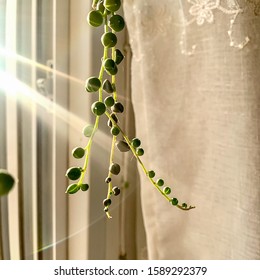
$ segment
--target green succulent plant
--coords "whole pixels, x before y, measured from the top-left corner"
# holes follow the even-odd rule
[[[194,206],[189,206],[185,203],[179,204],[178,199],[170,196],[172,189],[167,186],[161,189],[164,185],[164,181],[161,177],[155,181],[156,174],[154,170],[148,170],[141,159],[144,154],[144,150],[141,144],[141,140],[137,137],[130,139],[121,128],[118,122],[117,114],[122,114],[124,111],[124,106],[118,99],[116,81],[116,75],[119,69],[119,64],[123,61],[124,57],[123,53],[116,47],[117,43],[117,33],[122,31],[125,27],[125,23],[124,19],[118,12],[121,6],[121,0],[93,0],[92,6],[92,10],[88,13],[87,20],[90,26],[94,28],[99,27],[103,25],[104,32],[100,39],[103,46],[103,56],[101,60],[100,71],[98,76],[93,76],[87,79],[85,87],[87,92],[98,92],[98,98],[91,106],[91,110],[95,117],[95,121],[94,125],[88,125],[83,129],[83,133],[88,139],[87,144],[85,148],[77,147],[72,151],[72,155],[76,158],[85,158],[83,167],[72,167],[68,169],[66,174],[69,179],[74,181],[77,180],[79,182],[69,185],[66,191],[69,194],[74,194],[80,190],[84,191],[88,190],[90,186],[83,182],[85,177],[94,136],[99,127],[100,118],[107,117],[108,121],[107,123],[112,137],[112,142],[108,172],[105,182],[108,187],[107,195],[103,202],[104,211],[110,219],[109,209],[115,196],[117,196],[122,192],[118,186],[113,186],[113,178],[121,172],[121,168],[119,164],[114,161],[115,146],[121,152],[131,152],[144,172],[150,182],[168,202],[182,210],[191,210]],[[104,73],[108,74],[109,79],[104,79]],[[110,95],[104,98],[103,95],[104,92]],[[119,136],[124,139],[118,139]]]

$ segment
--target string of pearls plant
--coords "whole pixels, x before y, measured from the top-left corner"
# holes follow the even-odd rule
[[[141,141],[137,138],[129,139],[120,126],[118,119],[118,114],[124,113],[124,106],[118,99],[116,83],[116,75],[118,71],[118,67],[124,58],[124,56],[120,50],[116,48],[117,42],[117,38],[116,33],[122,31],[125,26],[125,22],[122,16],[117,13],[121,5],[121,0],[93,0],[92,9],[88,14],[87,19],[89,24],[94,27],[104,26],[104,32],[101,38],[101,42],[104,47],[100,70],[98,77],[89,77],[86,81],[85,90],[90,93],[98,93],[98,99],[91,105],[91,110],[95,117],[95,121],[94,125],[87,125],[83,130],[84,135],[89,139],[85,147],[76,147],[72,152],[73,157],[78,159],[85,157],[84,163],[83,167],[72,167],[67,170],[66,175],[70,180],[77,181],[77,183],[73,183],[68,186],[66,193],[73,194],[79,191],[87,191],[89,186],[84,180],[88,165],[93,140],[95,133],[98,129],[101,116],[106,116],[108,120],[108,124],[112,137],[112,142],[110,156],[110,161],[107,175],[105,182],[108,187],[107,195],[103,202],[103,206],[108,218],[112,218],[108,210],[114,197],[120,195],[120,188],[113,185],[113,177],[118,175],[121,169],[119,164],[115,162],[114,157],[115,151],[115,147],[121,152],[131,152],[137,160],[145,174],[152,184],[170,204],[184,210],[191,210],[194,206],[189,206],[185,203],[179,204],[177,197],[171,197],[171,187],[166,186],[162,178],[155,179],[155,171],[146,168],[141,158],[144,154],[144,150],[141,146]],[[103,79],[106,72],[108,79]],[[105,91],[107,96],[104,98],[103,94]]]

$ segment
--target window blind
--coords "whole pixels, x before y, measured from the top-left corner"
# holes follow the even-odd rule
[[[138,182],[136,166],[130,155],[117,155],[119,161],[125,164],[124,177],[117,180],[122,185],[127,181],[129,186],[114,205],[112,210],[113,220],[109,222],[103,212],[102,202],[107,191],[104,179],[107,172],[111,141],[110,133],[105,120],[101,125],[95,139],[87,178],[91,187],[87,193],[71,196],[64,194],[68,184],[65,174],[68,167],[80,163],[71,157],[70,152],[77,145],[86,146],[86,140],[82,135],[82,127],[94,120],[89,108],[93,100],[92,96],[86,94],[84,88],[85,78],[97,73],[102,52],[102,47],[100,43],[101,29],[93,30],[87,25],[86,18],[92,1],[79,0],[75,1],[63,0],[9,0],[0,2],[0,41],[0,79],[0,168],[8,169],[17,179],[16,186],[7,197],[0,197],[0,259],[99,259],[138,258],[140,242],[140,236],[144,235],[140,205],[136,198]],[[120,72],[119,95],[129,114],[123,128],[134,137],[134,126],[133,109],[131,104],[130,77],[131,51],[127,42],[126,33],[122,32],[118,42],[127,56]]]

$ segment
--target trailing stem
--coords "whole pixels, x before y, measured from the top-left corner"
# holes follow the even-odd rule
[[[108,172],[105,181],[107,184],[107,195],[103,202],[104,210],[108,218],[112,218],[108,210],[114,197],[120,194],[120,188],[113,185],[113,177],[118,175],[121,171],[121,167],[115,160],[115,148],[121,152],[132,152],[141,168],[152,184],[165,199],[173,205],[182,210],[189,210],[195,208],[184,203],[180,204],[177,198],[170,196],[172,191],[171,187],[165,186],[163,178],[158,178],[155,182],[155,172],[146,168],[141,158],[144,154],[144,150],[141,146],[141,140],[137,138],[129,139],[120,126],[118,120],[118,115],[124,113],[124,107],[122,103],[118,101],[116,82],[116,76],[118,72],[118,66],[125,57],[120,50],[116,48],[117,42],[117,33],[123,30],[125,26],[125,22],[122,16],[117,13],[121,5],[121,0],[94,0],[92,4],[92,9],[88,15],[88,23],[95,28],[103,25],[104,32],[101,38],[101,42],[103,46],[103,56],[98,77],[94,76],[90,77],[86,80],[86,91],[90,93],[94,93],[98,92],[98,98],[91,106],[91,110],[95,117],[95,121],[94,125],[88,125],[83,129],[83,133],[88,139],[87,145],[83,148],[77,146],[72,152],[73,156],[78,159],[85,157],[83,167],[72,167],[68,169],[66,175],[69,179],[77,182],[68,186],[66,193],[73,194],[80,190],[85,191],[89,189],[89,185],[84,182],[87,169],[93,141],[95,133],[98,129],[101,116],[104,115],[108,118],[108,124],[112,138]],[[122,140],[118,140],[118,135],[122,135]]]

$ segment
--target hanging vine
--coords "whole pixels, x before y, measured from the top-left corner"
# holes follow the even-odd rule
[[[97,94],[97,99],[91,106],[91,110],[95,117],[94,125],[88,125],[84,128],[83,133],[88,139],[87,143],[85,147],[76,147],[72,152],[73,157],[77,159],[84,158],[84,165],[81,167],[76,166],[68,168],[66,175],[71,181],[77,181],[77,183],[73,183],[68,186],[66,193],[73,194],[79,191],[87,191],[89,188],[89,184],[85,183],[85,177],[87,169],[93,141],[95,134],[98,129],[101,118],[107,117],[109,127],[112,139],[108,172],[104,182],[107,184],[107,195],[103,201],[104,210],[108,218],[112,218],[108,210],[114,197],[120,195],[120,188],[113,185],[113,178],[119,174],[121,170],[120,166],[115,160],[115,151],[126,152],[131,152],[135,158],[150,182],[168,202],[182,210],[191,210],[194,206],[188,206],[186,202],[180,204],[177,198],[171,196],[172,188],[166,185],[163,178],[159,178],[155,179],[156,175],[155,171],[147,168],[141,159],[144,154],[144,150],[141,145],[141,140],[137,137],[130,139],[121,128],[118,119],[119,115],[124,113],[124,105],[118,100],[116,75],[120,64],[125,57],[117,47],[117,33],[122,31],[125,27],[125,23],[124,18],[117,13],[121,6],[121,0],[93,0],[92,9],[88,14],[87,21],[93,27],[99,27],[103,25],[104,32],[101,38],[101,42],[103,46],[103,55],[98,76],[89,77],[86,81],[85,88],[87,92]]]

